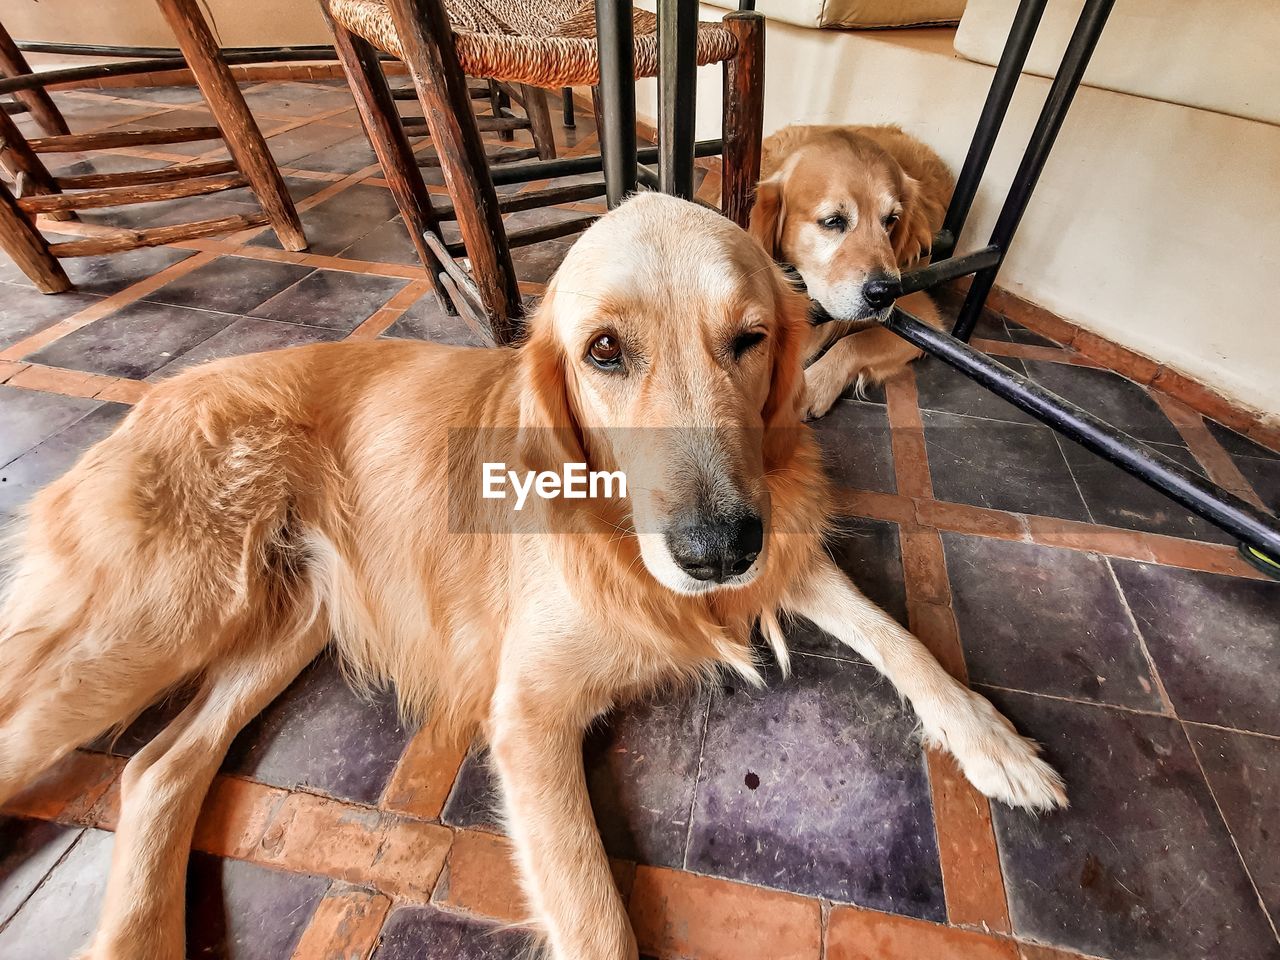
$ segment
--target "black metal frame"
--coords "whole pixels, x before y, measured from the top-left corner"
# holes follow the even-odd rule
[[[1280,558],[1280,523],[1268,514],[1151,449],[1116,428],[967,345],[1115,1],[1086,0],[987,246],[963,256],[953,256],[1048,0],[1021,0],[941,230],[933,242],[930,264],[903,274],[896,295],[929,289],[964,276],[974,277],[951,335],[934,330],[895,306],[884,326],[1046,424],[1271,558]],[[698,18],[688,16],[686,0],[659,0],[661,136],[659,182],[663,190],[683,195],[685,171],[692,162],[694,64],[686,52]],[[635,187],[638,174],[617,155],[634,158],[634,92],[629,69],[631,44],[629,11],[631,4],[622,0],[597,0],[602,76],[606,175],[612,182],[614,169],[624,176],[609,189],[611,207]],[[753,0],[743,0],[740,9],[754,9]]]

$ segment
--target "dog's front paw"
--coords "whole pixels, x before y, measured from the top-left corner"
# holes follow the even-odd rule
[[[1040,748],[1035,742],[1018,734],[1010,722],[979,694],[967,690],[968,708],[939,728],[926,727],[926,738],[952,753],[970,782],[986,796],[1012,806],[1044,813],[1068,805],[1064,782],[1057,772],[1039,756]]]
[[[804,420],[814,420],[825,416],[839,398],[843,390],[843,385],[828,383],[828,378],[810,376],[806,378]]]

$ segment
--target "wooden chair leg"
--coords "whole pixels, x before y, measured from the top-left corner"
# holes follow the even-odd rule
[[[423,239],[426,231],[440,236],[439,224],[413,150],[398,116],[396,104],[379,61],[376,49],[364,39],[351,33],[329,16],[328,6],[322,3],[322,10],[333,32],[337,54],[345,72],[366,133],[382,167],[421,262],[429,277],[437,299],[450,313],[456,309],[439,278],[443,266]]]
[[[222,133],[232,157],[248,181],[284,248],[293,251],[305,250],[307,244],[295,206],[277,166],[255,121],[215,42],[210,30],[199,9],[197,0],[156,0],[175,35],[179,46]]]
[[[0,246],[44,294],[55,294],[71,289],[72,284],[57,259],[51,255],[47,242],[18,206],[12,194],[4,184],[0,183]]]
[[[523,305],[492,179],[470,101],[470,95],[457,57],[450,22],[441,0],[387,0],[406,63],[424,108],[430,132],[456,212],[457,220],[479,294],[488,315],[494,341],[499,344],[513,343],[520,334]]]
[[[503,117],[510,103],[509,97],[502,89],[501,85],[495,79],[488,79],[487,83],[489,90],[489,99],[492,117]],[[511,142],[515,140],[514,131],[508,130],[498,131],[499,140],[503,142]]]
[[[546,90],[538,87],[522,84],[520,88],[524,109],[531,124],[531,132],[540,160],[554,159],[557,155]]]
[[[764,20],[758,13],[733,13],[724,18],[724,26],[735,35],[738,43],[737,54],[724,64],[723,153],[722,212],[741,227],[747,226],[760,172],[763,128],[764,60]]]
[[[0,110],[0,165],[6,169],[17,186],[19,196],[58,194],[62,192],[56,181],[38,155],[33,151],[16,125],[6,113]],[[70,211],[57,211],[47,214],[53,220],[75,220],[77,215]]]
[[[593,118],[595,125],[597,138],[602,137],[603,123],[603,104],[599,84],[591,86],[591,97],[593,113]]]
[[[565,87],[561,89],[562,103],[562,111],[563,125],[568,128],[576,128],[576,115],[572,87]]]
[[[31,115],[42,129],[50,136],[65,135],[70,133],[67,123],[47,91],[42,88],[17,91],[13,94],[18,101],[26,105]],[[0,23],[0,75],[8,77],[26,76],[32,73],[31,67],[4,27]]]

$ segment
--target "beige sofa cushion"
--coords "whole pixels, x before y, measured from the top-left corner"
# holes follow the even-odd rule
[[[1084,79],[1088,85],[1276,124],[1280,119],[1280,1],[1265,0],[1117,0]],[[1016,0],[970,0],[955,37],[955,50],[966,58],[988,64],[997,64],[1018,4]],[[1047,6],[1025,70],[1041,76],[1053,76],[1085,0],[1053,0]]]
[[[946,24],[958,21],[965,9],[966,0],[757,0],[756,9],[768,18],[805,27],[862,29]],[[706,0],[712,5],[729,9],[737,9],[737,0]]]

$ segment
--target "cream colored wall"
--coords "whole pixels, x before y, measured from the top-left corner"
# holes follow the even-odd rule
[[[1081,88],[998,281],[1002,286],[1098,333],[1184,372],[1247,405],[1280,417],[1280,127],[1092,88]],[[878,32],[815,31],[770,21],[766,41],[766,132],[792,122],[896,122],[938,149],[956,170],[962,163],[993,69],[955,56],[949,30]],[[984,244],[1048,88],[1048,81],[1027,75],[1020,84],[962,241],[962,251]],[[720,69],[700,69],[698,136],[717,137],[720,124]],[[647,119],[656,116],[656,82],[642,80],[637,91],[637,111]],[[723,11],[704,6],[704,19],[718,19]]]
[[[8,0],[2,5],[4,27],[17,40],[113,45],[173,47],[176,41],[154,0]],[[328,43],[333,42],[316,0],[200,0],[221,46],[268,46]]]

